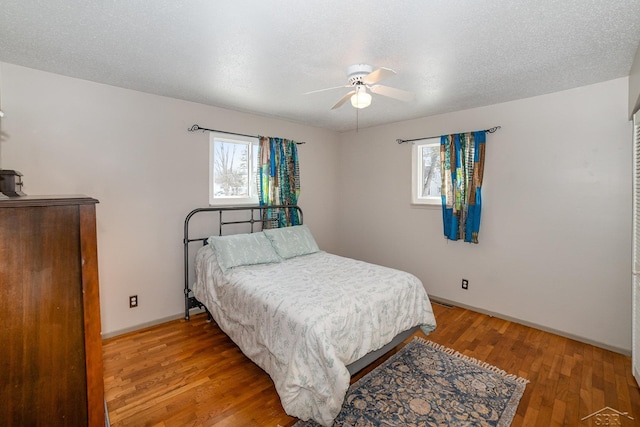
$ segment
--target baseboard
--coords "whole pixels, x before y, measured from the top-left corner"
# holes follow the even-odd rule
[[[162,324],[167,322],[182,318],[184,318],[184,312],[182,312],[177,314],[165,317],[126,328],[102,334],[102,340],[106,339],[111,338],[129,333],[138,331],[147,328]],[[190,313],[194,315],[205,311],[201,309],[192,309]]]
[[[630,350],[613,346],[583,337],[552,328],[540,325],[532,322],[494,312],[485,309],[464,304],[444,298],[437,297],[430,294],[429,297],[432,302],[447,306],[459,307],[515,323],[534,328],[560,336],[608,350],[628,356],[632,356]]]

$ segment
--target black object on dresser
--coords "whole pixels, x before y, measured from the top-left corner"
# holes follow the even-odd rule
[[[27,196],[22,190],[23,183],[22,178],[23,175],[19,172],[15,170],[0,169],[0,199],[8,197]]]

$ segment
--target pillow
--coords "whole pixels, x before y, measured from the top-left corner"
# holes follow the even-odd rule
[[[209,242],[215,249],[220,267],[225,271],[234,267],[246,265],[251,265],[282,262],[282,260],[274,250],[270,242],[263,233],[252,233],[250,234],[240,234],[225,236],[213,236],[209,238]]]
[[[315,240],[310,231],[306,225],[295,226],[273,229],[267,229],[262,231],[267,237],[280,257],[287,259],[320,251]]]

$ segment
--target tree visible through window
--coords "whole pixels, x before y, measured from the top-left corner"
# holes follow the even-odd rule
[[[441,202],[441,187],[440,142],[438,138],[432,138],[415,142],[413,146],[412,155],[412,203],[416,204],[439,205]]]
[[[248,196],[248,145],[220,141],[216,141],[214,158],[215,160],[214,187],[217,193],[228,197],[233,196]]]
[[[256,180],[256,173],[258,149],[257,138],[239,137],[224,137],[219,134],[212,133],[210,143],[210,204],[215,205],[223,204],[258,203]]]

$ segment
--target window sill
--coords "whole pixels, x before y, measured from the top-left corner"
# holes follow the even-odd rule
[[[410,207],[413,208],[418,208],[423,209],[421,208],[432,209],[436,209],[440,210],[442,206],[441,204],[432,204],[414,203],[410,203]]]
[[[212,203],[210,201],[209,206],[212,207],[220,208],[227,207],[260,207],[259,202],[253,202],[241,201],[243,202],[238,201],[240,202],[236,202]]]

